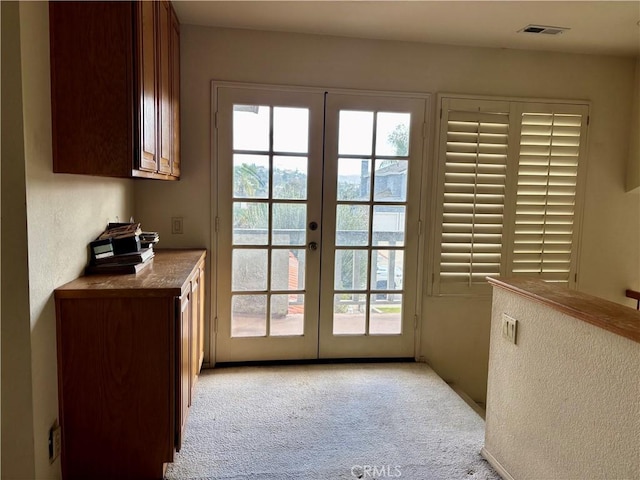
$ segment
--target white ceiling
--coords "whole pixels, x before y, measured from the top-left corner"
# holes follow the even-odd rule
[[[640,1],[435,1],[202,1],[174,0],[174,6],[182,24],[305,33],[457,45],[633,56],[640,56]],[[568,27],[572,30],[556,36],[516,33],[529,24]]]

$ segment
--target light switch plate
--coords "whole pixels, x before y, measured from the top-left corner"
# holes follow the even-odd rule
[[[183,234],[183,217],[172,217],[171,220],[171,233],[174,234]]]
[[[508,315],[503,313],[502,316],[502,336],[510,342],[516,345],[517,335],[517,327],[518,321]]]

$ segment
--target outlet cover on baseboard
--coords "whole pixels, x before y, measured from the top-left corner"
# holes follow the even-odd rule
[[[61,428],[56,420],[49,430],[49,437],[48,441],[49,451],[49,463],[51,464],[60,456],[61,450]]]

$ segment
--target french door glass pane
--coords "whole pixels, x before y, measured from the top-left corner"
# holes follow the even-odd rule
[[[233,245],[266,245],[268,241],[268,203],[246,202],[233,202]]]
[[[371,155],[372,151],[373,127],[373,112],[344,110],[340,112],[339,121],[339,127],[338,150],[339,155]]]
[[[409,156],[410,123],[410,114],[404,113],[379,112],[377,115],[376,140],[376,156]]]
[[[302,335],[304,330],[304,294],[277,294],[271,296],[270,336],[283,336]]]
[[[234,198],[264,199],[268,197],[269,165],[269,155],[264,155],[234,154],[233,187],[234,185]]]
[[[371,160],[362,158],[339,158],[338,163],[337,196],[337,201],[370,201],[371,177]]]
[[[267,259],[268,249],[234,249],[232,259],[233,270],[232,273],[232,289],[235,291],[264,291],[267,287]]]
[[[354,334],[363,335],[366,331],[366,312],[367,296],[363,294],[343,293],[334,296],[334,308],[333,333],[337,335]]]
[[[270,113],[270,106],[243,105],[235,105],[233,117],[233,150],[269,151]]]
[[[366,250],[349,250],[341,249],[335,251],[335,290],[366,290],[368,266],[368,254]]]
[[[342,204],[337,206],[336,213],[336,246],[366,246],[369,241],[369,205]]]
[[[305,257],[306,249],[273,249],[272,254],[271,281],[271,290],[303,290],[306,271]]]
[[[308,153],[309,123],[309,110],[305,108],[274,107],[273,132],[273,150],[277,152]]]
[[[371,289],[376,290],[402,290],[403,286],[404,254],[404,250],[372,250],[372,262],[376,262],[372,266],[371,285]],[[389,272],[393,272],[390,276]]]
[[[280,203],[273,203],[273,230],[272,243],[275,245],[306,245],[306,204]]]
[[[389,335],[402,333],[402,295],[394,293],[392,294],[377,294],[372,296],[370,307],[370,316],[369,333],[374,334],[385,334]]]
[[[406,206],[375,205],[373,211],[372,244],[378,246],[404,246],[405,222],[405,214]]]
[[[307,157],[291,156],[274,156],[273,163],[273,199],[298,200],[305,200],[307,197],[307,181],[308,161]]]
[[[375,169],[374,201],[391,202],[406,202],[408,176],[407,178],[408,166],[408,161],[404,160],[376,160]]]
[[[233,337],[266,336],[266,327],[267,295],[232,295],[232,302],[231,334]]]

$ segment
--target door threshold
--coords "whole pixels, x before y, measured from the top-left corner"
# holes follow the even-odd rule
[[[213,368],[225,368],[245,366],[270,366],[293,365],[335,364],[360,363],[364,364],[373,363],[414,363],[417,361],[412,357],[399,357],[395,358],[359,358],[303,359],[251,361],[227,362],[217,362]]]

